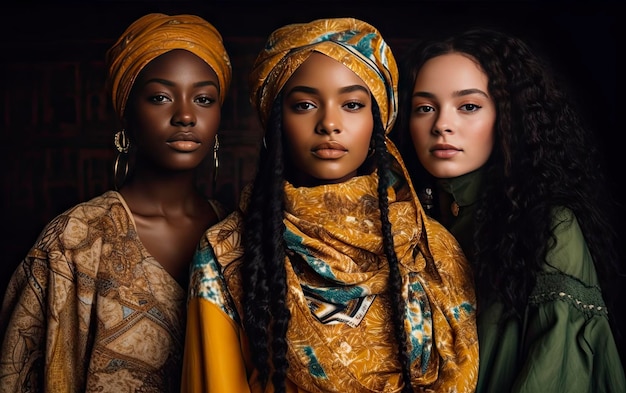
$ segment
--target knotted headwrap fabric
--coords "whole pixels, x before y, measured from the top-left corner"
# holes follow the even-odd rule
[[[289,78],[313,51],[320,52],[338,61],[356,73],[368,86],[379,106],[383,123],[388,133],[397,117],[397,90],[398,72],[396,62],[391,50],[377,29],[364,21],[352,18],[330,18],[317,20],[307,23],[291,24],[275,30],[269,37],[264,48],[255,61],[250,77],[251,103],[255,106],[260,117],[261,122],[265,127],[274,100]]]
[[[131,24],[107,52],[106,57],[108,72],[108,86],[110,90],[114,109],[120,118],[123,117],[128,97],[137,76],[148,63],[160,55],[175,49],[184,49],[196,55],[205,61],[217,74],[219,85],[220,103],[223,103],[231,81],[232,69],[230,59],[225,49],[221,35],[214,26],[199,16],[185,14],[172,16],[160,13],[152,13],[143,16]]]
[[[305,23],[297,23],[284,26],[271,33],[264,47],[255,60],[249,79],[251,102],[256,109],[262,125],[266,126],[274,100],[291,76],[313,51],[322,53],[338,61],[350,69],[364,81],[370,90],[380,109],[381,119],[388,135],[396,119],[398,111],[398,98],[397,94],[398,74],[397,64],[391,49],[384,40],[378,29],[364,21],[353,18],[324,18]],[[397,162],[406,180],[411,179],[398,149],[387,136],[386,143],[389,152]],[[412,186],[409,182],[419,214],[425,215]]]

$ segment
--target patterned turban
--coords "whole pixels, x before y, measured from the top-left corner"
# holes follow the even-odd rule
[[[308,23],[291,24],[275,30],[268,39],[264,48],[255,61],[250,77],[251,102],[258,112],[262,125],[266,125],[274,100],[289,78],[313,51],[320,52],[338,61],[349,68],[361,78],[369,88],[380,109],[382,120],[388,134],[397,116],[397,90],[398,72],[396,62],[390,48],[386,43],[377,29],[365,22],[352,18],[318,19]]]
[[[224,102],[225,96],[230,84],[232,71],[229,56],[225,49],[221,35],[214,26],[199,16],[193,15],[177,15],[171,16],[159,13],[153,13],[143,16],[132,23],[109,50],[106,55],[106,59],[108,70],[108,86],[110,90],[114,109],[120,118],[123,117],[127,100],[136,77],[147,64],[160,55],[175,49],[184,49],[196,55],[205,61],[214,71],[217,75],[219,83],[220,104]]]

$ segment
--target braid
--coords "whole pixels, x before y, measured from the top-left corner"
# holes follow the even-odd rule
[[[399,355],[404,385],[403,392],[412,393],[410,367],[410,358],[407,347],[407,336],[404,324],[406,309],[406,304],[402,294],[402,280],[399,268],[399,263],[395,251],[391,225],[389,218],[388,189],[392,182],[389,154],[385,142],[385,130],[382,124],[379,108],[374,100],[373,111],[375,122],[374,131],[372,136],[375,145],[379,180],[378,189],[381,218],[381,226],[383,237],[383,245],[389,266],[389,287],[391,304],[395,306],[392,311],[394,333],[399,351]]]
[[[285,248],[284,237],[285,227],[283,219],[284,215],[284,159],[282,123],[282,93],[275,100],[271,117],[272,127],[275,131],[269,144],[270,151],[274,152],[273,166],[271,172],[272,182],[267,181],[270,186],[267,212],[268,216],[264,218],[268,228],[264,236],[265,252],[267,259],[266,271],[274,273],[270,280],[270,293],[271,335],[272,364],[274,365],[274,373],[272,377],[272,384],[276,393],[285,392],[285,382],[288,366],[286,357],[287,347],[286,335],[290,317],[290,313],[286,306],[287,292],[287,282],[285,264]]]
[[[249,338],[253,364],[259,372],[261,381],[267,383],[270,372],[270,344],[275,353],[274,340],[270,338],[270,332],[277,333],[271,329],[272,318],[276,313],[284,319],[288,312],[275,311],[284,305],[284,297],[286,289],[284,265],[284,248],[282,242],[282,236],[284,229],[282,207],[283,166],[281,136],[281,101],[276,99],[266,132],[267,149],[261,149],[258,166],[259,170],[255,178],[249,206],[245,217],[243,239],[245,247],[244,262],[241,269],[243,286],[246,290],[243,299],[244,327]],[[282,376],[286,368],[284,350],[282,356],[274,353],[274,359],[282,359]],[[268,280],[268,272],[275,272],[275,276]],[[279,300],[281,305],[274,304]]]

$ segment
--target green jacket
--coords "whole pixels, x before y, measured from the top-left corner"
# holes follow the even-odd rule
[[[603,300],[594,265],[582,232],[574,214],[567,208],[554,209],[554,223],[560,223],[555,230],[557,244],[549,253],[536,285],[529,299],[523,320],[504,318],[503,305],[495,300],[478,313],[479,357],[480,361],[477,393],[488,393],[520,392],[528,393],[571,393],[586,392],[593,393],[626,392],[626,380],[615,341],[609,323],[609,316]],[[479,170],[455,179],[442,180],[439,185],[441,191],[445,189],[459,206],[458,215],[446,223],[448,228],[457,238],[467,254],[471,255],[473,248],[472,240],[476,202],[481,190],[483,172]]]

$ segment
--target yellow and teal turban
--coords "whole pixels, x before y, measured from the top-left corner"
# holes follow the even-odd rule
[[[225,49],[221,35],[214,26],[199,16],[193,15],[176,15],[172,16],[159,13],[152,13],[143,16],[132,23],[107,52],[106,57],[108,72],[108,85],[112,98],[113,107],[120,118],[123,117],[128,97],[137,76],[148,63],[160,55],[175,49],[184,49],[196,55],[205,61],[214,71],[217,75],[219,83],[220,104],[223,102],[231,81],[232,69],[229,56]]]
[[[261,122],[265,127],[274,100],[289,78],[313,51],[322,53],[344,64],[361,78],[369,88],[380,109],[384,127],[389,133],[397,115],[397,87],[398,75],[397,64],[390,48],[376,28],[365,22],[352,18],[330,18],[317,20],[307,23],[291,24],[275,30],[269,37],[264,48],[256,59],[250,77],[251,102],[259,114]]]

